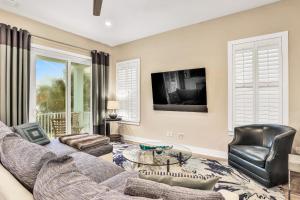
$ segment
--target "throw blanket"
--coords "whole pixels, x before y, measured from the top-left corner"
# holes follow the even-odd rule
[[[77,149],[81,150],[85,150],[85,149],[97,146],[105,145],[109,143],[110,141],[111,140],[107,137],[99,135],[80,134],[75,134],[71,135],[61,136],[59,139],[60,142],[68,145]]]

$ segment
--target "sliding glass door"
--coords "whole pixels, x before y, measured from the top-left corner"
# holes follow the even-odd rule
[[[69,54],[66,52],[57,51],[50,49],[33,48],[33,52],[32,56],[33,62],[32,68],[33,76],[32,74],[31,101],[31,110],[32,115],[30,118],[31,121],[37,121],[50,137],[57,137],[68,134],[90,133],[92,129],[91,118],[91,60],[87,57],[74,54]]]
[[[87,65],[75,63],[71,63],[71,125],[74,129],[79,128],[78,131],[83,132],[90,132],[91,122],[91,69],[90,65]]]
[[[36,64],[35,68],[36,72],[36,78],[35,76],[36,86],[35,88],[36,92],[36,121],[39,122],[43,129],[51,136],[53,136],[55,130],[52,130],[56,127],[53,126],[55,119],[60,125],[59,130],[57,128],[56,130],[61,132],[60,134],[67,132],[66,127],[67,127],[65,119],[66,119],[66,97],[67,81],[66,77],[67,67],[67,61],[46,57],[38,56],[36,59]]]

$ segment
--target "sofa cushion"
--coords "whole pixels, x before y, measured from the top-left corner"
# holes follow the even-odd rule
[[[0,148],[1,146],[2,140],[6,135],[14,133],[13,132],[11,128],[10,128],[5,124],[1,121],[0,122]],[[0,159],[1,157],[1,147],[0,149]]]
[[[87,176],[97,183],[100,183],[122,172],[124,172],[124,169],[114,164],[100,158],[81,152],[76,152],[69,155],[73,158],[77,168],[81,173]]]
[[[134,171],[124,171],[124,172],[117,174],[117,175],[110,178],[100,183],[102,184],[99,185],[103,185],[109,187],[109,188],[117,191],[122,193],[124,192],[128,177],[129,178],[138,178],[138,172]]]
[[[9,134],[13,133],[14,132],[10,129],[12,128],[10,128],[1,121],[0,122],[0,140],[4,139],[2,138]]]
[[[138,196],[157,199],[157,198],[161,198],[165,200],[180,200],[184,199],[187,200],[224,200],[223,196],[220,193],[211,191],[199,190],[185,188],[181,187],[171,186],[165,184],[159,183],[153,181],[136,178],[129,178],[127,181],[126,187],[124,193],[128,195],[134,196]]]
[[[43,164],[47,161],[56,157],[52,152],[41,146],[30,142],[19,137],[14,134],[9,134],[3,138],[1,146],[1,161],[4,167],[10,171],[27,189],[32,190],[37,176]]]
[[[61,143],[58,139],[52,139],[49,144],[44,145],[44,147],[51,151],[57,155],[59,157],[66,155],[68,155],[79,151],[74,148],[69,146]]]
[[[59,158],[51,160],[45,163],[39,174],[33,191],[34,199],[37,200],[87,200],[91,199],[96,200],[112,200],[110,199],[127,200],[133,199],[140,200],[144,200],[144,198],[138,198],[126,196],[125,195],[109,189],[108,187],[102,186],[98,184],[86,176],[80,173],[80,172],[77,168],[73,158],[69,156],[64,156]]]
[[[14,127],[15,131],[23,138],[28,140],[29,141],[37,144],[44,145],[50,143],[50,141],[47,135],[43,129],[42,129],[38,123],[28,123],[24,124],[17,126]]]
[[[59,158],[48,161],[50,162],[45,163],[38,176],[34,188],[33,193],[35,200],[52,200],[56,199],[67,200],[78,199],[76,200],[90,199],[94,198],[97,194],[107,192],[108,188],[103,186],[99,186],[98,184],[87,177],[81,174],[76,167],[72,157],[64,156]]]
[[[231,145],[230,148],[230,153],[231,153],[257,166],[264,168],[266,159],[268,155],[270,150],[268,148],[260,146],[236,145]]]

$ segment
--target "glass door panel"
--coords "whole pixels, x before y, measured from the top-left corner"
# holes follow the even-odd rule
[[[91,66],[82,64],[75,63],[71,63],[71,127],[72,133],[89,133],[91,130],[91,97],[90,99],[91,93]]]
[[[36,120],[50,137],[53,137],[66,134],[66,126],[66,93],[67,87],[66,83],[67,77],[67,61],[40,56],[37,56],[35,65],[36,75]]]

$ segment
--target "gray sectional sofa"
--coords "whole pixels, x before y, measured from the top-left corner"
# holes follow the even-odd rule
[[[48,158],[51,153],[52,159],[55,159],[67,156],[73,160],[76,165],[76,169],[80,171],[81,174],[89,178],[93,182],[117,192],[119,191],[120,195],[125,195],[121,192],[125,186],[127,178],[132,177],[136,177],[139,175],[135,172],[127,172],[122,168],[107,161],[84,152],[79,152],[78,150],[63,144],[56,140],[52,140],[49,144],[42,146],[28,142],[15,134],[17,138],[11,142],[6,140],[11,139],[7,137],[13,134],[10,128],[6,126],[0,121],[0,154],[1,158],[0,169],[0,200],[15,200],[19,199],[26,200],[30,200],[34,199],[33,194],[33,187],[31,188],[30,180],[28,180],[28,171],[32,172],[32,169],[24,169],[28,166],[24,166],[27,161],[37,163],[41,161],[45,162],[47,158],[43,155],[38,155],[44,150]],[[102,149],[101,154],[109,153],[111,150],[110,145]],[[39,160],[31,160],[30,156],[31,153],[30,148],[34,153],[33,157],[42,158]],[[20,166],[12,166],[19,160],[20,162]],[[58,176],[60,172],[52,175]],[[26,177],[25,184],[24,183],[23,177]],[[15,174],[21,173],[20,177]],[[5,146],[6,142],[9,146]],[[22,168],[24,170],[18,170]],[[29,174],[33,176],[33,173]],[[99,154],[99,149],[97,153]]]
[[[28,142],[15,134],[0,121],[0,157],[1,161],[0,166],[0,199],[3,200],[64,200],[90,200],[148,200],[153,198],[139,197],[135,197],[123,194],[129,180],[134,179],[138,177],[138,173],[133,171],[129,172],[114,164],[98,157],[82,152],[60,143],[56,139],[47,145],[43,146]],[[219,193],[207,191],[202,194],[201,191],[195,191],[196,198],[177,198],[184,199],[211,199],[215,200],[214,196],[219,196],[216,200],[223,199],[222,195]],[[203,198],[203,195],[208,195],[212,194],[211,198]],[[232,199],[230,195],[226,199]],[[228,195],[224,192],[223,196]],[[173,188],[178,192],[180,190]]]

